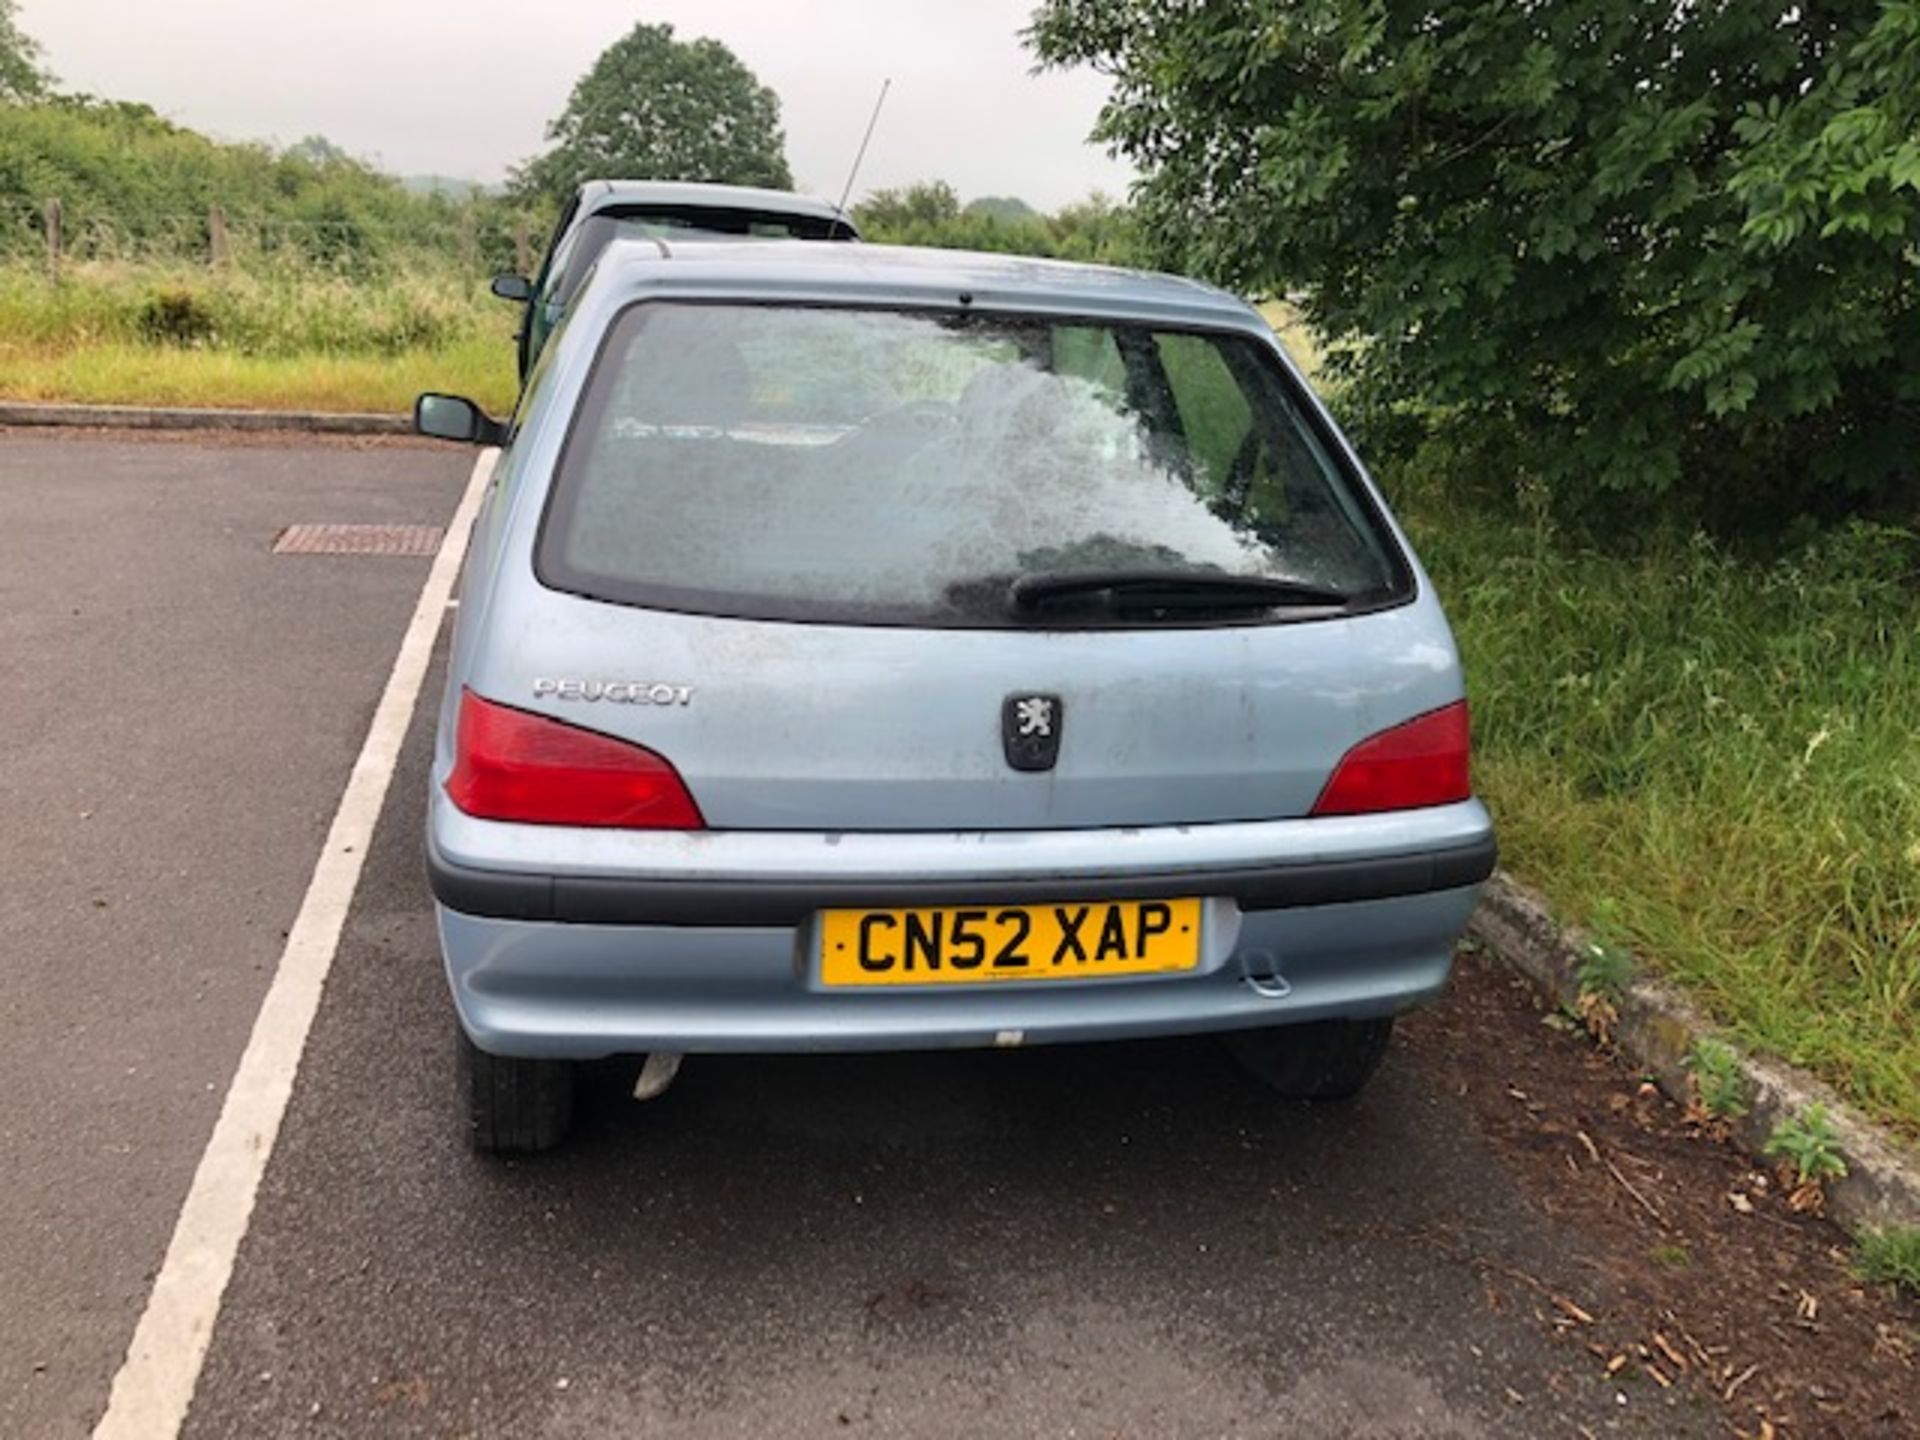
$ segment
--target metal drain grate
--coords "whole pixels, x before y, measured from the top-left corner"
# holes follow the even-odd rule
[[[413,524],[321,524],[293,524],[280,532],[271,549],[276,554],[367,555],[402,557],[431,557],[438,551],[443,535],[443,527]]]

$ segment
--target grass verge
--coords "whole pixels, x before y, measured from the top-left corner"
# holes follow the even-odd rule
[[[262,274],[108,265],[74,266],[57,286],[36,271],[0,270],[0,398],[25,401],[399,412],[409,409],[416,394],[429,388],[468,394],[498,412],[511,405],[515,392],[511,338],[517,312],[486,295],[480,282],[432,265],[355,279],[311,270]]]
[[[66,352],[24,354],[0,342],[0,397],[17,401],[397,413],[409,411],[417,394],[428,389],[466,394],[499,414],[513,405],[511,352],[505,339],[493,339],[402,351],[388,356],[316,353],[304,355],[253,356],[220,351],[181,351],[117,342]],[[501,357],[506,356],[506,375],[501,377]]]
[[[1866,1112],[1920,1137],[1920,750],[1912,728],[1920,706],[1920,550],[1911,533],[1866,525],[1832,533],[1773,563],[1754,564],[1696,537],[1653,541],[1631,556],[1582,549],[1520,521],[1479,516],[1416,493],[1395,498],[1448,607],[1464,656],[1476,715],[1476,783],[1497,816],[1506,866],[1544,892],[1561,915],[1624,940],[1689,990],[1743,1040],[1827,1078]]]
[[[1856,1239],[1855,1272],[1867,1282],[1892,1285],[1911,1298],[1920,1299],[1920,1230],[1896,1227],[1862,1232]]]
[[[1312,330],[1300,317],[1298,312],[1284,300],[1274,299],[1259,303],[1260,314],[1274,330],[1291,359],[1309,379],[1317,384],[1324,357],[1319,341]]]

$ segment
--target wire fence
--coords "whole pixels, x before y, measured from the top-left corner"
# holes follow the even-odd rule
[[[15,197],[0,201],[0,262],[14,266],[40,264],[55,278],[70,264],[103,263],[222,267],[318,266],[354,270],[412,262],[452,266],[477,274],[510,268],[526,274],[533,258],[530,223],[526,216],[468,206],[447,216],[392,222],[349,216],[315,219],[282,215],[230,214],[216,204],[203,212],[124,214],[74,213],[54,198],[38,204]]]

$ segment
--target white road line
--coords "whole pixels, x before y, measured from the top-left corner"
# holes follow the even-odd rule
[[[415,706],[479,502],[498,452],[487,450],[478,458],[421,593],[265,998],[173,1232],[162,1266],[114,1383],[106,1411],[93,1432],[95,1440],[167,1440],[177,1434],[190,1405],[221,1303],[294,1083],[296,1072]]]

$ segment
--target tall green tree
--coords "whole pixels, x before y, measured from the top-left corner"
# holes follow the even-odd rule
[[[0,103],[29,101],[45,96],[52,79],[42,67],[38,43],[21,31],[16,20],[17,0],[0,0]]]
[[[726,46],[712,39],[676,41],[671,25],[639,25],[605,51],[575,87],[563,112],[547,128],[551,149],[520,168],[515,187],[529,198],[559,199],[587,178],[612,178],[702,181],[790,188],[793,180],[785,157],[779,100]]]
[[[1028,36],[1045,64],[1093,66],[1114,79],[1097,134],[1140,167],[1137,215],[1156,257],[1243,289],[1295,292],[1318,330],[1344,341],[1355,406],[1413,408],[1478,475],[1539,492],[1594,521],[1636,514],[1659,495],[1694,518],[1775,525],[1805,510],[1841,510],[1907,491],[1920,468],[1920,0],[1274,0],[1168,5],[1149,0],[1043,0]]]

